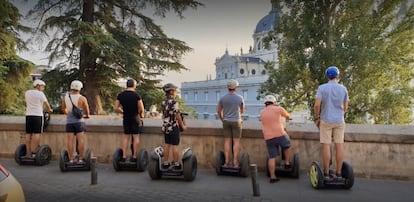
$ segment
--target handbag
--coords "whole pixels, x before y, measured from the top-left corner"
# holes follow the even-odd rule
[[[78,108],[76,105],[75,106],[71,98],[70,93],[68,95],[73,107],[72,108],[72,112],[74,116],[78,119],[84,118],[83,117],[84,113],[82,109]]]

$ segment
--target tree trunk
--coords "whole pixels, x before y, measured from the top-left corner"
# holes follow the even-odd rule
[[[87,44],[82,44],[80,51],[80,74],[79,76],[82,81],[84,85],[84,95],[87,97],[90,109],[91,115],[104,114],[99,93],[100,91],[100,87],[98,83],[99,78],[97,72],[98,70],[96,62],[97,57],[95,56],[91,47]],[[83,22],[94,23],[94,15],[93,17],[94,9],[94,0],[85,0],[83,7],[82,20]]]

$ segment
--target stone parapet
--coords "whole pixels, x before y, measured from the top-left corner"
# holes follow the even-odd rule
[[[408,180],[414,180],[414,126],[374,125],[358,125],[348,124],[346,128],[345,143],[345,160],[351,163],[355,174],[360,177],[373,178],[386,178]],[[215,165],[215,157],[218,151],[223,150],[223,141],[221,133],[221,122],[216,120],[188,120],[188,130],[182,133],[180,149],[190,146],[197,158],[199,167],[213,169]],[[122,118],[118,116],[93,116],[86,121],[87,128],[86,139],[87,148],[91,148],[100,163],[111,163],[114,150],[119,147],[123,133],[122,124]],[[299,154],[301,171],[307,171],[313,160],[321,161],[321,148],[318,130],[313,124],[293,123],[288,123],[287,129],[291,139],[293,151]],[[243,121],[243,136],[241,142],[241,152],[247,152],[250,157],[250,163],[256,163],[261,171],[265,170],[266,148],[262,135],[260,121]],[[24,143],[25,118],[13,116],[0,116],[0,156],[13,157],[18,144]],[[66,148],[65,117],[61,115],[52,115],[50,125],[41,137],[41,144],[47,144],[52,148],[53,159],[57,160],[61,150]],[[161,132],[161,119],[144,119],[144,132],[140,137],[141,147],[149,151],[159,145],[163,145],[163,136]]]

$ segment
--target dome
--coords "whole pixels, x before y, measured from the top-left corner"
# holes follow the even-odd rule
[[[258,23],[255,30],[255,33],[267,32],[271,30],[273,30],[274,26],[277,21],[278,13],[279,12],[275,10],[271,10],[268,15],[264,16]]]

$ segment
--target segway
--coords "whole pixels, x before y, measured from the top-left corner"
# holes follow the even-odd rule
[[[148,168],[149,176],[154,180],[159,179],[163,177],[179,177],[183,176],[184,180],[188,181],[192,181],[196,178],[197,172],[197,158],[193,153],[190,147],[188,147],[182,151],[182,165],[180,169],[175,169],[173,164],[167,168],[162,167],[164,152],[163,147],[159,146],[151,152],[149,160]]]
[[[313,188],[317,189],[326,188],[340,188],[349,189],[353,186],[354,182],[354,175],[352,166],[347,162],[343,161],[342,165],[341,174],[341,178],[332,177],[335,172],[331,169],[329,169],[329,178],[325,178],[324,175],[323,170],[323,166],[317,161],[313,161],[310,168],[309,174],[310,182]],[[330,167],[332,164],[332,150],[331,148],[331,152]]]
[[[127,170],[134,171],[139,171],[141,172],[146,170],[148,165],[148,152],[144,149],[140,149],[137,157],[136,162],[132,161],[132,156],[127,157],[124,162],[123,160],[122,162],[123,152],[121,148],[117,148],[114,153],[113,155],[113,159],[112,160],[115,171]],[[134,152],[133,147],[133,143],[131,143],[131,153],[133,153]],[[133,139],[131,135],[131,142],[133,142]]]
[[[80,160],[79,152],[77,148],[78,141],[76,140],[75,148],[76,152],[74,161],[70,162],[68,151],[64,149],[61,150],[59,161],[59,165],[61,172],[72,171],[90,171],[91,169],[91,160],[92,150],[88,148],[85,153],[85,158],[83,162],[80,162],[81,158]]]
[[[31,156],[27,156],[27,149],[25,144],[21,144],[16,148],[15,153],[15,160],[17,164],[22,165],[37,165],[41,166],[45,165],[49,163],[52,157],[52,153],[51,148],[47,145],[38,145],[38,149],[35,155],[36,156],[29,155]],[[49,124],[50,118],[50,116],[49,112],[44,112],[43,120],[43,130],[45,130]]]
[[[281,155],[281,157],[278,161],[278,157],[276,160],[275,165],[275,172],[276,176],[282,176],[295,178],[299,178],[299,154],[297,153],[296,152],[293,156],[293,162],[290,162],[290,167],[287,167],[285,164],[285,157],[286,159],[284,152],[283,152],[281,147],[279,145],[279,152]],[[268,177],[270,177],[270,174],[268,164],[269,156],[267,156],[266,159],[266,172]]]
[[[216,171],[217,175],[229,175],[247,177],[249,173],[249,155],[246,153],[242,153],[238,160],[239,162],[239,167],[234,167],[234,165],[231,165],[225,166],[225,156],[223,151],[219,151],[216,156]],[[234,155],[233,146],[233,140],[231,145],[232,151],[232,155]]]

